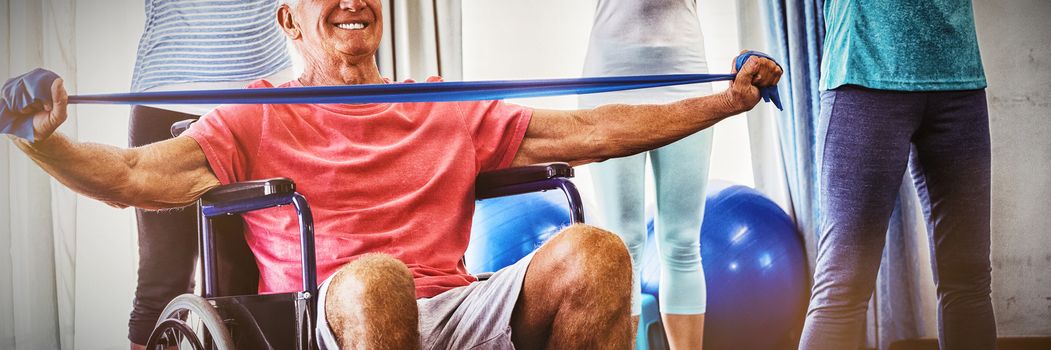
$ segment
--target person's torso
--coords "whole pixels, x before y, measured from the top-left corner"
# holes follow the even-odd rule
[[[821,88],[826,90],[847,84],[851,84],[885,90],[922,91],[965,90],[984,88],[986,84],[977,42],[971,0],[832,0],[825,3],[826,32],[823,55]]]
[[[318,280],[326,278],[351,259],[365,253],[386,253],[404,262],[414,274],[418,297],[428,297],[475,280],[465,270],[461,259],[468,243],[474,206],[474,181],[478,170],[472,141],[455,103],[404,103],[398,104],[340,105],[267,105],[260,116],[262,142],[257,150],[252,150],[245,174],[248,179],[290,177],[309,202],[314,215]],[[291,208],[283,207],[246,214],[247,239],[262,267],[260,292],[290,291],[299,288],[300,270],[298,222]]]
[[[703,74],[708,72],[703,36],[699,22],[695,0],[654,0],[646,1],[624,0],[598,0],[583,71],[583,76],[609,76],[675,74]],[[579,99],[581,108],[590,108],[609,103],[656,103],[669,102],[705,93],[711,89],[689,85],[658,88],[639,91],[582,95]]]
[[[277,0],[227,1],[218,0],[208,2],[177,0],[146,0],[146,20],[144,32],[140,39],[133,78],[132,91],[144,91],[158,86],[189,83],[243,82],[271,76],[291,66],[284,35],[276,25]]]

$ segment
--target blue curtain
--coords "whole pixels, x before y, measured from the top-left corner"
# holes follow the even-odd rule
[[[823,0],[773,0],[764,2],[768,40],[774,57],[778,59],[786,73],[779,84],[785,108],[777,120],[785,172],[791,204],[792,215],[796,220],[797,228],[803,233],[810,261],[814,262],[817,230],[820,216],[818,205],[819,188],[817,183],[819,174],[817,140],[818,131],[819,95],[818,89],[821,49],[824,37]]]
[[[821,209],[819,205],[821,183],[819,183],[821,146],[825,130],[819,119],[820,96],[819,92],[820,66],[825,29],[823,10],[824,0],[763,0],[761,10],[766,19],[767,37],[773,56],[778,59],[787,73],[782,79],[780,86],[786,109],[777,117],[781,148],[792,213],[806,244],[811,267],[816,256],[816,243],[820,235]],[[886,349],[896,340],[936,336],[934,288],[931,278],[926,231],[915,188],[907,172],[890,222],[886,247],[871,308],[865,346]]]

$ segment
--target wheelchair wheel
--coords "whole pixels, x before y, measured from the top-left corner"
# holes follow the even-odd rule
[[[212,305],[202,297],[191,294],[183,294],[172,300],[163,310],[156,326],[147,343],[146,348],[151,350],[158,349],[229,350],[234,349],[231,336],[225,324]]]

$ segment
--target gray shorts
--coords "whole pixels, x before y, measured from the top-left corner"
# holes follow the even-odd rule
[[[431,298],[417,299],[419,313],[419,330],[424,349],[514,349],[511,339],[511,316],[522,286],[527,268],[534,255],[530,254],[514,264],[498,271],[488,279],[450,290]],[[328,324],[325,313],[325,303],[330,277],[319,287],[317,326],[316,332],[320,350],[337,350],[338,346],[334,335]]]

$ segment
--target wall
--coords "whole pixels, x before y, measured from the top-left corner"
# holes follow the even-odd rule
[[[1051,336],[1051,235],[1047,232],[1051,225],[1051,103],[1051,66],[1048,58],[1051,54],[1051,2],[1044,0],[976,0],[974,4],[979,40],[989,85],[987,92],[990,110],[993,160],[992,210],[993,299],[1000,336]]]

